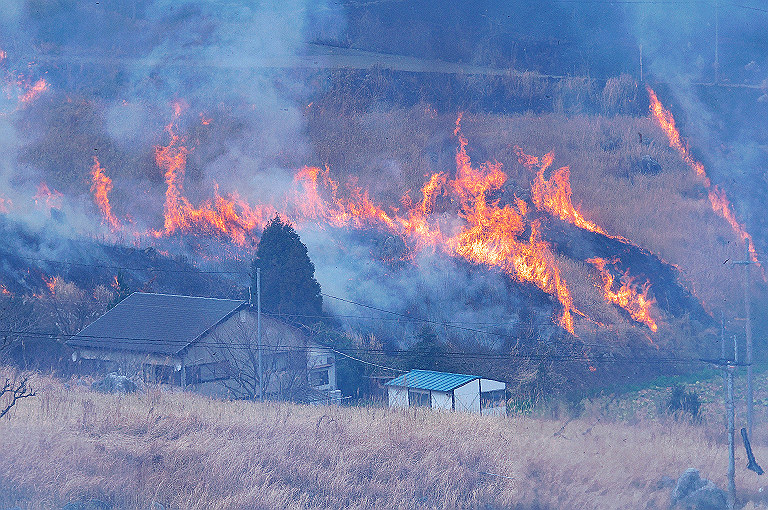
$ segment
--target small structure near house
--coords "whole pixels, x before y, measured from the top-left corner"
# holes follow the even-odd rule
[[[261,350],[264,393],[265,398],[318,402],[338,401],[341,396],[336,384],[335,355],[330,349],[311,343],[297,328],[262,313],[261,323],[262,337],[260,347],[257,336],[256,314],[245,301],[136,292],[130,295],[67,342],[74,349],[73,361],[106,372],[116,372],[141,379],[146,383],[160,383],[178,386],[211,396],[243,398],[260,397],[258,358]]]
[[[393,408],[403,408],[419,406],[430,407],[434,409],[450,410],[491,415],[506,416],[506,383],[484,378],[479,376],[422,370],[413,370],[392,380],[387,383],[389,406]]]

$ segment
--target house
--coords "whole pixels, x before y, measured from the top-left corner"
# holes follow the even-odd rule
[[[460,411],[490,415],[506,416],[506,383],[484,378],[479,376],[422,370],[413,370],[392,380],[387,383],[389,406],[393,408],[403,408],[421,406],[437,409]]]
[[[258,342],[256,313],[246,301],[136,292],[130,295],[81,331],[67,343],[74,350],[72,359],[83,366],[140,377],[145,383],[163,383],[214,396],[226,396],[238,398],[254,398],[260,395],[259,372],[259,352],[265,397],[309,401],[339,400],[340,394],[336,385],[336,366],[334,352],[322,346],[313,344],[296,328],[272,317],[261,314],[261,349]]]

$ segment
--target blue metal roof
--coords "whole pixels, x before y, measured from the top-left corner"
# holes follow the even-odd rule
[[[440,372],[424,370],[413,370],[388,382],[387,385],[434,391],[450,391],[480,377],[478,376]]]

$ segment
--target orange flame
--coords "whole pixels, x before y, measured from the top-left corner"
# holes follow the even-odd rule
[[[648,85],[647,88],[650,98],[650,110],[652,115],[667,136],[670,147],[674,148],[702,181],[707,191],[713,211],[725,219],[740,239],[746,243],[751,261],[759,264],[753,240],[751,236],[735,217],[731,204],[727,198],[725,192],[716,185],[713,185],[707,175],[703,164],[693,158],[688,147],[683,144],[673,116],[660,102],[655,92]],[[762,276],[765,280],[765,272]]]
[[[554,160],[554,153],[550,152],[540,159],[523,153],[521,149],[516,148],[520,163],[531,169],[536,166],[540,167],[531,186],[532,200],[537,209],[548,212],[561,219],[581,228],[604,235],[608,235],[602,228],[584,218],[572,203],[572,191],[570,183],[570,168],[565,166],[552,173],[551,177],[548,181],[544,176]]]
[[[11,297],[14,295],[7,289],[5,285],[1,284],[0,285],[0,294]]]
[[[604,296],[606,300],[626,310],[635,321],[645,324],[655,333],[658,329],[657,324],[650,314],[651,307],[655,303],[654,299],[648,297],[650,282],[638,286],[627,270],[620,278],[620,286],[618,290],[614,290],[615,279],[613,275],[606,267],[608,263],[615,265],[618,260],[607,261],[602,258],[591,258],[586,261],[592,264],[599,270],[603,283]]]
[[[420,249],[438,249],[449,255],[498,269],[518,281],[532,283],[558,300],[562,307],[559,324],[570,332],[574,332],[574,313],[587,317],[577,310],[551,247],[542,239],[540,222],[527,220],[528,203],[516,198],[513,204],[502,204],[496,196],[508,178],[499,162],[486,162],[474,168],[467,152],[468,141],[461,131],[461,116],[457,119],[455,133],[459,141],[456,157],[456,172],[453,178],[442,172],[432,174],[422,187],[420,201],[413,201],[408,194],[402,199],[403,209],[385,209],[375,204],[366,190],[353,184],[341,185],[331,178],[329,168],[309,167],[300,168],[294,176],[292,189],[282,207],[264,206],[252,207],[235,194],[221,196],[216,185],[215,198],[195,208],[183,194],[183,180],[189,150],[175,130],[183,106],[176,104],[174,108],[174,117],[165,129],[170,138],[168,145],[155,147],[156,163],[164,172],[167,186],[163,230],[152,232],[156,236],[170,235],[176,232],[224,235],[243,247],[268,218],[278,213],[296,223],[313,222],[338,227],[365,228],[372,227],[381,228],[404,239],[410,257]],[[539,158],[519,152],[518,156],[525,165],[540,166],[531,190],[535,207],[586,229],[605,234],[601,228],[586,219],[572,206],[568,167],[561,168],[548,180],[543,177],[555,157],[551,153]],[[438,203],[452,204],[460,222],[449,216],[449,211],[437,212]],[[628,303],[650,303],[643,293],[643,298],[628,298]],[[639,313],[635,313],[635,319],[650,325]]]
[[[117,231],[121,229],[122,225],[112,211],[111,205],[108,198],[109,193],[113,187],[112,180],[104,173],[104,169],[100,164],[98,157],[93,156],[94,164],[91,169],[91,173],[92,181],[91,190],[94,194],[94,199],[100,210],[104,218],[109,225],[112,231]]]
[[[48,90],[49,86],[45,79],[41,78],[35,82],[32,86],[27,89],[26,92],[19,97],[19,101],[22,103],[27,104],[29,103],[38,97],[43,93]]]
[[[47,288],[51,295],[55,295],[55,291],[56,287],[59,283],[59,277],[55,276],[51,278],[46,278],[45,276],[41,276]]]
[[[5,214],[7,214],[10,210],[13,204],[11,200],[10,199],[0,198],[0,213]]]
[[[405,216],[388,213],[371,201],[368,193],[357,187],[346,187],[346,197],[341,197],[339,184],[330,178],[328,168],[303,167],[294,178],[294,212],[305,218],[324,219],[333,225],[359,227],[377,225],[401,236],[411,248],[437,247],[450,255],[460,257],[475,263],[497,268],[519,281],[530,282],[556,297],[564,308],[559,323],[573,334],[573,301],[550,248],[541,238],[539,223],[530,224],[531,232],[527,239],[519,239],[526,227],[524,216],[527,210],[525,202],[518,200],[517,209],[509,205],[500,206],[499,200],[489,200],[488,194],[501,188],[507,180],[500,163],[484,163],[478,169],[473,168],[466,150],[468,142],[461,132],[459,115],[455,129],[460,145],[456,155],[456,178],[450,179],[443,173],[434,173],[421,189],[422,201],[406,210]],[[453,236],[446,236],[430,217],[434,210],[437,198],[442,193],[448,194],[460,204],[459,216],[466,221]],[[329,194],[328,201],[320,197],[320,186]]]
[[[61,209],[62,205],[61,205],[63,194],[56,190],[51,191],[45,182],[41,182],[38,186],[37,192],[33,197],[36,205],[40,205],[40,201],[45,200],[45,206],[50,209]]]
[[[225,197],[220,196],[216,185],[214,201],[205,201],[197,208],[193,207],[187,198],[183,196],[183,183],[189,149],[183,145],[184,139],[175,133],[175,125],[181,115],[184,105],[178,102],[173,104],[174,112],[173,120],[165,127],[170,139],[168,146],[155,146],[155,157],[158,167],[163,169],[167,186],[164,210],[164,230],[152,232],[155,236],[170,235],[177,231],[184,233],[199,232],[224,235],[240,246],[245,246],[251,237],[251,232],[262,225],[273,209],[268,207],[252,209],[248,203],[242,200],[235,194]]]

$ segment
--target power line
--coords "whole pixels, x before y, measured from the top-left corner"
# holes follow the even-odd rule
[[[469,332],[508,338],[510,335],[498,332],[483,330],[460,325],[455,323],[415,317],[405,314],[350,300],[325,293],[321,293],[322,296],[350,304],[401,317],[413,322],[419,322],[457,329]],[[244,270],[236,271],[204,271],[196,270],[149,268],[144,269],[94,264],[59,261],[30,257],[19,257],[25,259],[44,262],[91,267],[98,267],[122,270],[151,271],[182,273],[228,274],[238,274],[251,276],[249,272]],[[487,324],[490,326],[503,327],[505,324]]]
[[[149,267],[141,268],[136,268],[101,264],[72,262],[16,255],[12,255],[22,259],[53,264],[81,266],[86,267],[95,267],[109,269],[114,269],[126,271],[140,271],[161,272],[184,273],[207,274],[236,274],[249,275],[249,272],[245,270],[231,270],[233,271],[219,270],[214,271],[198,269],[176,269]]]
[[[478,360],[514,360],[537,361],[580,362],[642,365],[657,364],[689,364],[712,363],[712,360],[697,358],[678,358],[668,357],[646,358],[638,357],[624,358],[613,356],[591,356],[580,354],[495,353],[478,351],[440,351],[436,352],[429,350],[389,350],[360,347],[346,348],[347,353],[331,347],[321,346],[356,361],[372,365],[377,364],[356,358],[349,353],[399,357],[426,354],[449,359]],[[28,331],[0,330],[0,335],[10,335],[29,338],[53,338],[86,339],[98,349],[108,345],[113,346],[115,340],[120,341],[130,340],[133,347],[156,346],[160,343],[184,347],[191,342],[184,340],[158,340],[140,337],[124,337],[50,333],[46,332]],[[219,347],[237,350],[251,350],[255,348],[254,344],[219,341],[192,342],[197,346],[208,347]],[[295,346],[276,344],[262,344],[262,346],[274,349],[279,352],[305,352],[313,348],[312,346]],[[172,356],[177,353],[144,353],[148,355]],[[88,348],[87,344],[73,346]],[[121,350],[130,351],[134,349],[127,348]]]

